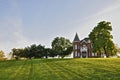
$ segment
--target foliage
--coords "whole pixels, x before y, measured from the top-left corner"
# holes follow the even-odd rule
[[[5,56],[3,51],[1,49],[0,51],[0,58],[3,58]]]
[[[14,48],[12,50],[13,55],[16,60],[18,60],[18,58],[23,56],[23,49],[18,48],[20,49],[18,49]]]
[[[45,58],[48,58],[48,56],[53,57],[52,55],[52,51],[51,48],[45,48],[45,53],[44,54]]]
[[[95,53],[97,53],[104,54],[102,53],[106,54],[107,57],[115,55],[117,51],[115,46],[112,40],[113,38],[113,37],[110,32],[111,30],[112,32],[112,27],[110,22],[102,21],[99,23],[98,24],[95,28],[94,26],[94,28],[90,34],[89,33],[89,37],[93,44],[93,52]]]
[[[0,50],[0,60],[5,60],[7,59],[3,57],[5,57],[5,55],[4,51]]]
[[[89,59],[37,59],[27,60],[23,60],[13,61],[15,60],[9,61],[0,61],[0,79],[3,80],[120,80],[120,58],[113,59],[107,58],[108,59],[103,59],[95,58],[97,59],[91,58],[93,59],[87,58]]]
[[[56,52],[52,49],[50,49],[49,52],[48,56],[50,57],[54,57],[57,56]]]
[[[57,55],[62,57],[63,59],[66,55],[71,54],[71,50],[67,49],[72,46],[72,45],[69,39],[65,39],[64,37],[56,37],[52,42],[52,48],[53,50],[56,54]]]
[[[31,59],[32,57],[37,58],[42,58],[44,56],[45,50],[44,46],[40,45],[36,46],[38,45],[35,44],[31,45],[29,48],[29,46],[22,49],[23,48],[17,48],[19,49],[13,48],[12,51],[13,54],[16,60],[17,59],[20,57],[23,57]]]

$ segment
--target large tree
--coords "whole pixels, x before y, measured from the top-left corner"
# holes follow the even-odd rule
[[[65,39],[64,37],[57,37],[53,40],[52,44],[52,48],[53,50],[57,55],[62,57],[62,58],[66,57],[64,56],[70,54],[72,53],[69,51],[72,51],[67,49],[70,48],[72,45],[69,39]]]
[[[116,49],[115,45],[112,40],[113,38],[113,37],[110,32],[112,31],[112,27],[110,22],[102,21],[101,22],[100,21],[96,27],[94,27],[94,28],[90,34],[89,33],[89,37],[91,41],[93,44],[93,52],[96,53],[105,54],[107,58],[108,57],[116,54]]]

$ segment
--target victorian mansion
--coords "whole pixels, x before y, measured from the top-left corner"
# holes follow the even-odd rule
[[[101,55],[97,54],[92,53],[92,44],[89,38],[85,38],[82,40],[80,40],[77,33],[76,33],[75,37],[73,41],[73,58],[88,58],[97,57],[101,57],[99,56]]]

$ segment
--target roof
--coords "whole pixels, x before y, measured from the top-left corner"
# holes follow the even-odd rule
[[[88,38],[84,38],[84,39],[87,43],[90,39]]]
[[[74,40],[75,41],[80,41],[80,40],[77,33],[76,34]]]
[[[81,42],[84,41],[86,41],[88,44],[90,40],[89,38],[83,38],[85,39],[81,40]]]

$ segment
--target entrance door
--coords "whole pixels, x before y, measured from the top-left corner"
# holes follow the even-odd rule
[[[87,52],[82,52],[82,58],[86,58],[87,56]]]

